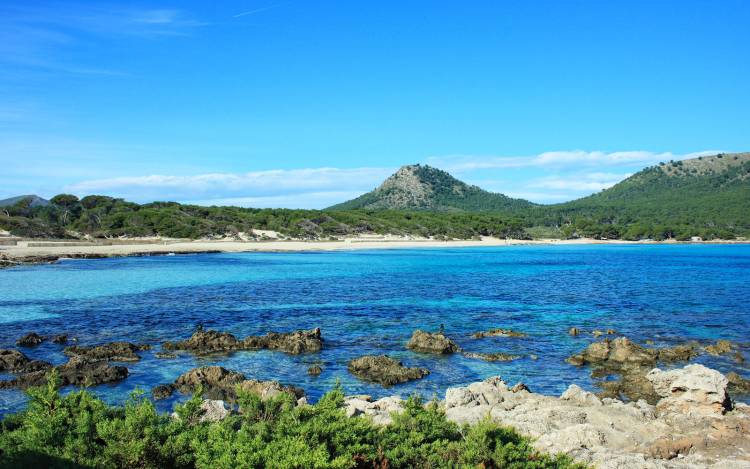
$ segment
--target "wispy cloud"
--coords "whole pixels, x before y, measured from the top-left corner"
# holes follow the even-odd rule
[[[278,4],[276,5],[272,5],[241,12],[232,16],[234,18],[239,18],[247,16],[253,15],[274,9],[286,5],[284,4]]]
[[[453,172],[464,172],[485,169],[504,169],[542,167],[556,167],[560,168],[585,166],[592,167],[606,167],[639,164],[654,164],[662,161],[677,160],[719,153],[718,149],[680,155],[669,152],[630,151],[610,152],[574,150],[575,151],[558,151],[546,152],[531,156],[501,156],[479,155],[458,155],[434,156],[427,159],[428,163]]]
[[[65,187],[67,191],[79,194],[106,193],[137,201],[166,200],[189,201],[198,201],[203,204],[216,204],[230,200],[238,204],[248,205],[255,201],[264,200],[265,202],[294,200],[297,204],[313,202],[323,196],[330,198],[338,194],[359,194],[371,190],[392,172],[395,168],[357,168],[351,169],[329,168],[314,168],[308,169],[274,170],[243,173],[212,173],[189,176],[156,175],[144,176],[110,178],[84,181]]]

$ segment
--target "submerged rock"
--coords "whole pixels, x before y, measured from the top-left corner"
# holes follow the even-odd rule
[[[177,357],[177,355],[173,353],[167,352],[155,352],[154,356],[159,359],[173,359]]]
[[[154,400],[160,400],[168,398],[173,394],[176,389],[173,384],[162,384],[164,385],[159,385],[152,388],[151,392]]]
[[[67,343],[68,341],[68,336],[65,334],[60,334],[52,337],[52,342],[55,344],[62,345]]]
[[[509,329],[496,328],[486,331],[481,331],[473,333],[470,337],[477,339],[488,337],[517,337],[515,338],[527,337],[527,334]]]
[[[521,357],[518,355],[514,355],[503,353],[488,353],[468,352],[464,352],[463,355],[464,357],[472,359],[478,359],[488,361],[513,361]]]
[[[16,345],[24,347],[32,347],[40,344],[46,339],[35,332],[32,332],[27,334],[21,338],[16,342]]]
[[[452,340],[448,338],[442,333],[431,333],[419,330],[415,330],[411,338],[407,344],[407,348],[418,352],[440,354],[451,354],[459,350],[458,345]]]
[[[272,332],[262,336],[250,336],[242,340],[229,333],[210,330],[198,330],[187,340],[175,342],[166,342],[161,346],[165,350],[183,350],[198,354],[207,354],[221,352],[229,352],[242,350],[265,349],[279,350],[292,354],[320,351],[323,341],[319,327],[311,330],[302,330],[286,333],[278,333]]]
[[[429,374],[429,370],[424,368],[412,367],[406,367],[399,361],[384,355],[377,356],[370,355],[351,360],[348,364],[348,370],[354,375],[361,379],[378,383],[387,386],[423,378]]]
[[[321,367],[317,365],[313,365],[308,368],[307,373],[312,376],[318,376],[322,373],[322,369]]]
[[[107,361],[130,362],[140,361],[140,357],[136,352],[150,349],[150,345],[138,345],[127,342],[113,342],[95,346],[69,346],[64,349],[64,353],[69,356],[75,356],[85,358],[91,361]]]
[[[736,346],[733,342],[726,340],[718,340],[715,344],[709,345],[704,348],[707,353],[714,356],[718,356],[730,353],[735,350]]]

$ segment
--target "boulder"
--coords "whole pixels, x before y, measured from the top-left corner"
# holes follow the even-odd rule
[[[576,336],[579,335],[580,331],[579,329],[575,327],[571,327],[568,331],[568,334],[572,336]]]
[[[24,347],[32,347],[40,344],[46,339],[35,332],[31,332],[20,338],[16,343],[16,345]]]
[[[477,339],[488,337],[527,337],[527,334],[509,329],[496,328],[486,331],[481,331],[473,333],[470,337]]]
[[[344,401],[344,409],[347,416],[352,417],[363,415],[368,417],[375,425],[384,426],[392,423],[392,417],[394,413],[398,413],[403,411],[403,401],[400,397],[392,396],[373,401],[367,396],[347,396]],[[362,397],[368,397],[367,399]]]
[[[29,358],[19,351],[10,349],[0,349],[0,371],[12,372],[20,370],[30,362]]]
[[[218,400],[204,399],[199,407],[202,414],[198,422],[207,422],[211,423],[221,421],[231,414],[231,411],[223,400]]]
[[[440,354],[451,354],[459,350],[459,348],[456,343],[441,333],[431,333],[419,330],[415,330],[406,347],[417,352]]]
[[[171,384],[164,384],[153,387],[151,392],[154,400],[160,400],[168,398],[173,394],[175,390],[175,386]]]
[[[69,356],[81,357],[91,361],[107,361],[130,362],[140,361],[140,357],[136,352],[150,349],[149,345],[137,345],[127,342],[113,342],[95,346],[69,346],[64,349],[64,353]]]
[[[464,357],[472,359],[478,359],[488,361],[510,361],[520,358],[520,355],[514,355],[503,353],[484,353],[470,352],[462,353]]]
[[[211,399],[216,399],[233,402],[237,399],[237,389],[259,395],[263,400],[284,393],[289,394],[295,401],[304,395],[304,391],[296,387],[282,385],[276,381],[268,381],[248,380],[242,373],[231,371],[219,366],[209,366],[192,369],[178,377],[173,387],[183,393],[193,393],[200,387],[203,391],[204,395]]]
[[[351,360],[348,364],[348,370],[354,375],[361,379],[378,383],[387,386],[423,378],[429,374],[428,370],[424,368],[412,367],[406,367],[399,361],[384,355],[377,356],[370,355]]]
[[[692,364],[683,368],[667,371],[663,371],[657,368],[648,373],[646,377],[653,385],[655,392],[663,398],[657,403],[657,412],[704,416],[709,415],[720,415],[731,409],[731,403],[727,390],[729,382],[727,378],[717,371],[698,364]]]
[[[313,365],[308,368],[307,373],[312,376],[318,376],[322,373],[322,369],[321,367],[317,365]]]
[[[729,388],[733,393],[742,394],[750,394],[750,380],[744,378],[735,372],[730,372],[725,375],[729,384]]]
[[[269,333],[264,336],[251,336],[244,339],[243,344],[244,348],[253,349],[262,348],[282,351],[291,354],[297,354],[315,352],[322,350],[323,341],[319,327],[311,330],[302,330],[286,333],[279,333],[273,332]]]
[[[561,400],[573,402],[582,405],[602,406],[602,401],[594,394],[584,390],[575,384],[571,384],[567,389],[560,397]]]

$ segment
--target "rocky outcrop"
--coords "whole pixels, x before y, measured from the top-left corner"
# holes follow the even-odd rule
[[[652,384],[657,394],[661,397],[656,406],[657,412],[661,414],[678,413],[682,414],[715,415],[721,415],[732,408],[727,389],[729,380],[719,372],[698,364],[693,364],[680,369],[668,371],[663,371],[657,368],[649,372],[646,377]]]
[[[171,394],[170,390],[177,390],[183,393],[192,393],[200,388],[205,396],[209,398],[232,402],[236,401],[238,390],[256,394],[263,399],[271,398],[283,393],[288,394],[296,400],[304,396],[304,391],[296,387],[282,385],[276,381],[267,381],[249,380],[242,373],[231,371],[219,366],[208,366],[193,369],[179,376],[172,387],[158,387],[157,393],[162,396]]]
[[[0,349],[0,371],[7,372],[16,372],[23,371],[32,360],[31,360],[19,351],[10,349]]]
[[[33,347],[42,343],[46,338],[34,332],[32,332],[27,334],[18,340],[15,345],[25,347]]]
[[[452,340],[448,338],[442,333],[432,333],[419,330],[415,330],[411,338],[407,344],[407,348],[422,353],[445,354],[451,354],[459,350],[458,345]]]
[[[288,333],[278,333],[272,332],[262,336],[251,336],[244,339],[244,347],[250,349],[266,349],[277,350],[292,354],[300,354],[321,351],[323,344],[320,328],[311,329],[311,330],[300,330]]]
[[[128,368],[121,366],[113,366],[104,361],[92,361],[83,357],[72,357],[67,363],[53,368],[57,371],[60,386],[72,385],[77,386],[92,386],[120,381],[128,377]],[[0,382],[0,388],[25,388],[42,385],[47,382],[49,372],[53,367],[47,362],[31,361],[39,364],[38,369],[31,369],[28,364],[23,373],[11,380]]]
[[[106,361],[129,362],[139,361],[140,357],[136,352],[142,351],[151,349],[149,345],[138,345],[127,342],[113,342],[95,346],[69,346],[64,349],[64,353],[69,356],[79,357],[84,358],[90,361]]]
[[[736,344],[730,341],[726,340],[719,340],[714,344],[709,345],[704,348],[705,352],[709,354],[714,356],[718,356],[731,353],[737,348]]]
[[[513,337],[518,338],[527,337],[527,334],[509,329],[496,328],[486,331],[481,331],[471,334],[471,337],[477,339],[488,337]]]
[[[351,360],[348,364],[348,370],[354,375],[361,379],[378,383],[387,386],[423,378],[429,374],[428,370],[424,368],[412,367],[406,367],[399,361],[384,355],[377,356],[370,355]]]
[[[520,358],[520,355],[515,355],[503,353],[488,353],[468,352],[464,352],[463,355],[464,357],[472,359],[478,359],[488,361],[511,361]]]
[[[198,330],[187,340],[176,342],[166,342],[161,346],[165,350],[183,350],[198,354],[224,353],[242,350],[267,349],[283,351],[292,354],[297,354],[321,351],[323,341],[319,327],[311,330],[302,330],[286,333],[278,333],[272,332],[262,336],[250,336],[242,340],[229,333],[210,330]]]
[[[442,402],[448,419],[461,424],[476,423],[488,418],[502,425],[513,427],[522,434],[534,438],[537,449],[552,453],[563,452],[580,461],[598,468],[667,469],[750,467],[750,406],[740,405],[730,411],[722,404],[726,386],[719,373],[697,364],[667,372],[656,370],[651,375],[663,396],[655,407],[643,401],[626,403],[610,398],[603,399],[572,384],[559,398],[531,393],[521,387],[510,387],[498,377],[461,387],[448,389]]]

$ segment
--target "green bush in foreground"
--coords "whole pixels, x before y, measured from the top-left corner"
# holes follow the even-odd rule
[[[461,427],[448,421],[435,402],[425,406],[418,397],[409,399],[402,414],[396,416],[390,426],[379,428],[363,417],[347,418],[342,409],[344,397],[339,387],[328,393],[316,405],[296,407],[291,399],[283,396],[263,402],[255,395],[242,394],[239,401],[240,413],[217,423],[199,423],[201,398],[197,395],[175,409],[180,419],[158,413],[150,400],[137,393],[123,406],[110,406],[83,390],[61,396],[53,378],[46,386],[29,390],[30,403],[23,412],[5,418],[0,429],[0,467],[38,467],[221,468],[252,467],[287,468],[396,468],[406,467],[561,468],[583,467],[562,456],[550,456],[536,452],[525,439],[513,431],[488,421],[472,426]]]

